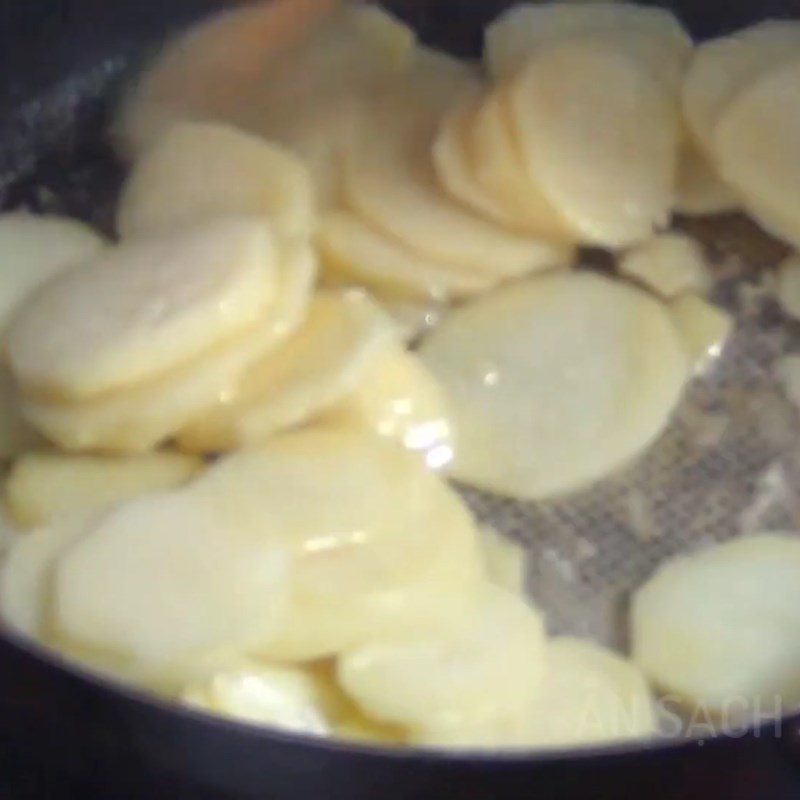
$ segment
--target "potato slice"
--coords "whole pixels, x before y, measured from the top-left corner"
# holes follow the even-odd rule
[[[197,490],[212,493],[245,517],[255,519],[275,546],[287,547],[292,557],[290,604],[284,627],[274,638],[257,646],[256,655],[284,662],[306,661],[330,656],[382,634],[442,629],[461,619],[473,603],[483,576],[474,523],[460,499],[411,454],[366,432],[311,428],[275,438],[262,448],[232,456],[203,476]]]
[[[706,710],[731,714],[749,707],[753,711],[788,713],[800,704],[800,597],[800,543],[795,534],[764,534],[740,539],[667,561],[634,596],[631,615],[631,638],[633,658],[658,687]]]
[[[315,225],[315,202],[310,174],[301,161],[293,154],[279,146],[219,123],[188,122],[173,126],[136,165],[123,188],[117,219],[117,228],[123,237],[159,234],[189,225],[203,224],[222,216],[245,215],[264,218],[281,235],[289,237],[308,237]]]
[[[683,108],[686,121],[696,142],[716,161],[716,146],[714,142],[714,131],[728,105],[739,93],[776,67],[794,58],[800,43],[800,24],[796,21],[767,20],[733,34],[704,42],[697,48],[685,78],[683,90]]]
[[[350,426],[359,429],[368,429],[383,437],[396,440],[408,450],[422,454],[428,467],[432,469],[441,469],[452,461],[456,438],[450,419],[448,404],[441,388],[416,355],[408,352],[399,346],[388,346],[366,369],[354,391],[339,404],[318,420],[326,424]]]
[[[800,189],[800,168],[795,161],[800,123],[800,63],[795,61],[776,69],[740,93],[721,116],[715,130],[715,143],[720,170],[723,177],[741,193],[746,208],[760,220],[759,210],[763,208],[780,222],[782,235],[792,244],[800,247],[800,213],[797,208],[796,198]]]
[[[322,220],[317,239],[324,271],[337,279],[368,287],[380,293],[384,292],[417,298],[445,299],[451,297],[462,297],[483,292],[493,285],[492,277],[469,269],[462,269],[421,256],[396,239],[377,230],[351,212],[338,211],[327,214]]]
[[[27,421],[22,414],[21,403],[15,383],[6,365],[0,365],[0,459],[10,459],[35,448],[43,443],[42,438]]]
[[[66,517],[96,515],[110,508],[155,490],[174,488],[186,482],[200,471],[203,465],[199,459],[172,453],[157,453],[120,459],[88,456],[72,456],[53,453],[29,453],[16,461],[5,483],[5,502],[15,521],[24,527],[57,526]]]
[[[56,216],[41,216],[18,212],[0,214],[0,308],[0,329],[5,328],[13,313],[34,290],[54,276],[68,268],[96,259],[106,246],[105,240],[88,226],[77,220]]]
[[[20,310],[7,334],[11,371],[29,393],[78,400],[134,385],[182,364],[206,350],[256,324],[272,303],[275,292],[275,248],[269,227],[249,217],[217,221],[203,227],[116,248],[96,261],[63,274],[46,286]]]
[[[777,271],[777,298],[782,308],[787,314],[796,319],[800,319],[800,255],[794,253],[781,262]]]
[[[700,243],[688,235],[679,233],[667,233],[655,236],[651,239],[631,249],[619,259],[618,267],[621,274],[639,282],[647,288],[668,299],[688,291],[704,291],[708,289],[711,282],[709,267]]]
[[[644,677],[634,665],[608,650],[588,641],[564,637],[552,640],[547,646],[547,670],[535,716],[535,720],[528,744],[539,747],[572,747],[613,743],[654,736],[658,730],[654,702]]]
[[[494,79],[510,78],[533,56],[550,44],[576,37],[590,37],[604,40],[641,62],[667,87],[674,89],[680,85],[684,67],[691,53],[692,40],[673,13],[665,9],[623,2],[563,3],[540,4],[526,3],[516,5],[499,16],[487,29],[484,59]]]
[[[543,195],[536,183],[528,174],[516,127],[512,124],[507,87],[497,88],[488,95],[476,113],[471,127],[469,149],[473,161],[476,181],[491,196],[514,218],[521,229],[544,238],[570,242],[577,237]]]
[[[386,635],[362,647],[346,653],[339,659],[338,674],[341,685],[369,715],[410,728],[413,742],[442,747],[511,747],[525,743],[527,731],[532,723],[545,672],[546,646],[543,623],[539,614],[516,597],[488,586],[483,599],[475,612],[466,617],[459,629],[440,636],[411,635],[398,640]]]
[[[499,290],[452,312],[422,344],[421,357],[445,388],[459,440],[451,472],[455,478],[478,487],[521,498],[537,500],[582,488],[627,463],[655,440],[664,429],[680,397],[688,372],[687,358],[665,306],[634,287],[586,272],[536,277]]]
[[[188,364],[156,380],[84,403],[63,403],[26,399],[23,405],[24,415],[36,428],[66,450],[91,450],[118,453],[141,453],[152,449],[213,408],[221,397],[235,391],[243,375],[252,365],[299,327],[305,317],[316,275],[316,257],[312,249],[304,244],[284,248],[279,271],[277,299],[258,326],[200,356]]]
[[[695,294],[686,293],[670,301],[670,309],[674,323],[680,335],[687,353],[696,371],[701,371],[707,367],[710,361],[719,357],[734,325],[733,318],[723,310]]]
[[[251,367],[239,386],[209,413],[183,430],[178,438],[180,448],[193,452],[222,452],[263,442],[278,432],[306,423],[353,392],[371,367],[394,340],[395,334],[390,319],[363,293],[352,290],[348,292],[321,292],[313,299],[303,326],[279,348]]]
[[[740,205],[739,199],[735,193],[720,177],[716,168],[695,142],[686,138],[682,144],[678,161],[678,170],[675,189],[676,193],[674,209],[680,213],[688,215],[711,215],[735,211]]]
[[[511,110],[519,132],[525,164],[547,200],[579,234],[582,242],[612,248],[625,247],[645,239],[668,222],[673,198],[678,146],[678,124],[676,111],[668,96],[640,64],[603,41],[577,39],[546,48],[521,71],[511,87]]]

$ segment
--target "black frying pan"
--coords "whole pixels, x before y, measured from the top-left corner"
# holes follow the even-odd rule
[[[382,751],[342,744],[319,742],[205,717],[121,689],[64,664],[35,646],[8,635],[0,637],[0,800],[75,798],[178,800],[185,798],[260,798],[274,800],[500,800],[779,800],[800,798],[800,717],[732,738],[544,756],[453,757],[408,751]],[[0,206],[75,214],[108,229],[122,172],[104,140],[105,121],[122,81],[166,33],[219,4],[209,0],[0,0]],[[481,27],[509,0],[398,0],[387,4],[415,25],[425,40],[465,55],[478,53]],[[800,16],[800,0],[677,0],[671,4],[697,36],[729,31],[766,16]]]

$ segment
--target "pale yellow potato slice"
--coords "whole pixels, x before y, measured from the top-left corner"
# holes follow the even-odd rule
[[[265,71],[277,55],[304,40],[308,33],[340,4],[335,0],[266,0],[220,13],[200,22],[167,43],[145,72],[126,95],[112,130],[117,150],[128,160],[136,159],[175,122],[194,120],[243,121],[263,83]]]
[[[688,374],[687,358],[666,306],[635,287],[587,272],[535,277],[504,288],[451,312],[421,345],[421,358],[445,389],[458,439],[451,476],[474,486],[525,499],[537,500],[582,488],[618,469],[646,449],[663,432],[680,397]]]
[[[708,263],[700,243],[690,236],[682,233],[673,232],[658,235],[632,248],[618,259],[618,269],[623,276],[637,281],[660,296],[668,299],[689,291],[701,292],[707,290],[711,282],[711,276]]]
[[[604,41],[586,38],[566,41],[541,50],[515,78],[510,93],[512,114],[519,131],[523,154],[528,170],[547,199],[579,235],[582,242],[612,248],[625,247],[645,239],[668,222],[673,200],[678,144],[678,120],[674,104],[646,70],[633,59]]]
[[[483,292],[493,285],[492,277],[473,270],[438,262],[420,255],[395,238],[378,230],[350,211],[333,211],[323,217],[317,236],[323,271],[336,279],[367,287],[379,293],[383,292],[417,298],[445,299],[451,297],[463,297]]]
[[[686,293],[672,300],[669,305],[673,321],[680,335],[687,353],[696,371],[701,371],[707,367],[709,363],[720,356],[726,341],[733,330],[734,320],[727,312],[695,294]]]
[[[776,288],[777,298],[782,308],[787,314],[796,319],[800,319],[800,255],[792,254],[781,262],[777,270],[777,284]]]
[[[370,430],[383,437],[395,440],[411,451],[420,453],[430,469],[441,469],[452,461],[457,438],[450,419],[448,404],[442,389],[416,355],[395,344],[388,347],[368,365],[353,392],[339,404],[321,417],[319,422]]]
[[[656,736],[658,728],[654,702],[644,676],[634,665],[618,655],[589,641],[565,637],[552,640],[546,648],[547,670],[528,743],[534,747],[560,748],[610,744]]]
[[[118,453],[147,452],[208,412],[225,396],[234,391],[249,368],[301,325],[304,320],[316,277],[316,255],[310,247],[302,244],[283,248],[276,300],[258,325],[235,339],[202,354],[188,364],[152,381],[84,403],[62,403],[29,398],[23,401],[23,413],[36,429],[67,450],[91,450]]]
[[[13,313],[31,294],[38,287],[63,270],[96,259],[106,246],[105,240],[87,225],[77,220],[58,216],[40,216],[19,212],[0,214],[0,329],[5,328]]]
[[[0,459],[10,459],[42,445],[43,441],[41,437],[22,415],[21,403],[16,386],[7,365],[0,365]]]
[[[444,629],[463,617],[472,606],[483,576],[475,526],[464,504],[438,477],[424,469],[417,457],[365,431],[311,428],[277,437],[259,449],[232,456],[201,478],[197,491],[212,493],[245,517],[257,520],[268,540],[288,549],[291,556],[289,611],[282,629],[254,650],[259,657],[285,662],[306,661],[330,656],[382,634]]]
[[[524,745],[544,679],[547,648],[542,620],[538,613],[515,596],[487,586],[478,607],[452,632],[436,636],[420,634],[394,639],[387,634],[340,657],[338,664],[339,681],[346,692],[371,716],[409,728],[413,742],[440,747],[510,747]]]
[[[168,232],[185,226],[207,223],[218,217],[244,215],[264,218],[278,234],[290,237],[308,237],[315,226],[315,199],[310,173],[298,157],[282,147],[229,126],[217,123],[186,122],[177,125],[168,130],[135,166],[123,188],[117,216],[117,228],[122,237],[131,237]]]
[[[77,645],[110,651],[129,661],[132,671],[164,673],[194,672],[196,663],[213,655],[240,651],[271,639],[282,624],[287,606],[291,560],[287,549],[266,534],[261,520],[221,495],[195,488],[196,484],[185,489],[147,495],[122,506],[105,515],[59,558],[54,568],[51,615],[54,629]]]
[[[269,227],[251,218],[230,218],[140,242],[121,245],[93,262],[59,275],[25,304],[16,316],[6,335],[12,371],[27,393],[80,400],[133,385],[181,365],[211,347],[257,324],[275,298],[276,249]]]
[[[673,90],[679,87],[685,65],[691,53],[692,40],[673,13],[665,9],[622,2],[566,3],[553,2],[542,4],[525,3],[516,5],[502,14],[487,28],[484,59],[494,79],[511,77],[533,56],[550,44],[569,38],[588,36],[604,40],[640,61],[666,86]]]
[[[675,200],[674,209],[678,212],[689,215],[711,215],[734,211],[739,207],[740,201],[733,189],[724,182],[710,159],[692,139],[685,138],[680,148],[675,191]]]
[[[800,541],[794,533],[761,535],[739,539],[666,562],[634,595],[631,614],[631,637],[633,658],[647,676],[661,689],[709,711],[731,714],[742,711],[788,713],[800,705],[800,601]]]
[[[714,131],[726,108],[737,95],[779,65],[794,59],[800,44],[800,24],[796,21],[767,20],[733,34],[704,42],[697,47],[684,81],[682,101],[685,119],[696,141],[712,159],[716,161],[716,146],[714,142]]]
[[[34,452],[26,454],[16,461],[5,483],[4,496],[6,506],[15,521],[23,527],[57,526],[62,519],[79,515],[86,516],[95,515],[115,506],[152,491],[174,488],[186,482],[202,470],[202,460],[173,453],[158,453],[122,458],[91,456],[74,456],[55,453]]]
[[[391,321],[369,297],[355,290],[344,292],[320,292],[311,301],[305,322],[286,342],[251,367],[238,387],[210,412],[183,430],[177,439],[181,449],[193,452],[222,452],[260,443],[279,432],[308,422],[355,391],[371,367],[396,339]]]
[[[502,86],[488,94],[476,113],[472,124],[469,149],[474,166],[476,180],[490,196],[494,197],[517,222],[521,229],[548,239],[570,241],[576,238],[575,232],[570,230],[528,174],[517,131],[511,120],[507,88]]]
[[[774,220],[779,223],[783,237],[793,244],[800,242],[800,214],[796,201],[800,187],[800,166],[796,163],[797,144],[800,133],[800,62],[794,61],[776,69],[752,84],[731,102],[719,119],[713,136],[721,175],[742,195],[745,208],[761,220],[761,210],[768,212],[765,221],[768,225]]]

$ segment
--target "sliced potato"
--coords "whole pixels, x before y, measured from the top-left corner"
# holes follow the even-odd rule
[[[257,327],[210,351],[161,378],[84,403],[65,403],[28,399],[23,402],[23,414],[38,430],[65,449],[123,453],[147,452],[205,414],[217,404],[220,397],[235,391],[246,371],[267,352],[274,348],[304,321],[316,276],[316,255],[309,246],[294,245],[285,249],[279,270],[277,299]]]
[[[667,87],[674,89],[680,85],[684,67],[691,53],[692,40],[673,13],[665,9],[622,2],[565,3],[554,2],[542,4],[526,3],[516,5],[499,16],[487,29],[484,59],[494,79],[509,77],[516,73],[529,58],[548,45],[570,38],[588,36],[604,40],[643,63]]]
[[[654,702],[644,677],[634,665],[614,653],[591,642],[572,638],[557,638],[549,643],[547,649],[547,670],[535,717],[535,722],[528,743],[538,747],[569,747],[616,743],[655,735],[658,730]]]
[[[546,646],[543,623],[538,613],[516,597],[488,586],[482,601],[456,631],[440,636],[411,635],[400,639],[385,636],[343,655],[338,662],[338,675],[342,686],[370,716],[409,727],[413,742],[443,747],[511,747],[525,743],[528,729],[532,723],[545,672]]]
[[[625,247],[647,238],[670,219],[679,142],[677,112],[669,98],[643,67],[610,44],[590,39],[576,39],[544,49],[519,73],[511,88],[511,113],[519,130],[523,155],[529,172],[553,207],[579,234],[583,243],[615,248]]]
[[[374,228],[351,212],[338,211],[327,214],[322,220],[317,239],[324,271],[336,278],[373,289],[379,293],[387,292],[408,297],[442,299],[472,295],[492,287],[492,278],[474,270],[462,269],[421,256],[398,240]]]
[[[793,318],[800,319],[800,255],[794,254],[785,259],[778,267],[777,292],[777,298],[783,310]]]
[[[43,444],[42,438],[22,415],[21,403],[15,383],[7,366],[0,364],[0,459],[10,459],[33,449]]]
[[[77,220],[56,216],[41,216],[18,212],[0,214],[0,329],[5,328],[13,313],[31,294],[35,289],[57,274],[68,268],[96,259],[107,244],[105,240],[88,226]]]
[[[504,288],[451,312],[421,345],[421,357],[445,388],[459,441],[451,471],[453,477],[478,487],[517,497],[536,500],[581,488],[629,462],[662,433],[681,395],[688,371],[687,359],[666,307],[639,289],[586,271],[536,277]]]
[[[754,711],[788,713],[800,705],[800,597],[800,541],[793,533],[761,535],[739,539],[666,562],[634,596],[631,617],[631,640],[634,660],[657,686],[707,710],[731,714],[750,707]]]
[[[668,299],[689,291],[702,292],[709,288],[711,277],[708,264],[700,243],[688,235],[674,232],[657,235],[628,251],[618,260],[618,267],[621,274],[639,282],[647,288]]]
[[[674,323],[680,335],[687,353],[696,370],[702,370],[708,365],[709,361],[718,358],[734,326],[733,318],[723,310],[695,294],[686,293],[670,301],[670,309]]]
[[[689,215],[711,215],[734,211],[739,207],[740,202],[735,192],[720,177],[716,168],[696,143],[687,138],[682,144],[679,157],[676,184],[675,211]]]
[[[208,349],[258,323],[275,297],[276,250],[269,227],[249,217],[222,220],[175,234],[121,246],[96,261],[64,273],[37,293],[17,314],[6,336],[12,371],[27,393],[67,399],[82,399],[136,384],[184,363]]]
[[[371,367],[395,339],[394,329],[389,318],[364,294],[352,290],[348,292],[321,292],[312,300],[303,326],[279,348],[251,367],[238,387],[209,413],[183,430],[178,439],[180,448],[193,452],[222,452],[263,442],[278,432],[306,423],[353,392]]]
[[[290,237],[307,237],[315,226],[315,203],[310,173],[293,153],[263,139],[219,123],[186,122],[172,127],[135,166],[123,188],[117,219],[117,228],[123,237],[150,235],[171,231],[187,225],[203,224],[222,216],[247,215],[261,218],[272,225],[277,233]]]
[[[54,453],[29,453],[16,461],[6,481],[4,493],[6,505],[16,522],[24,527],[57,526],[62,519],[73,516],[93,516],[114,506],[155,490],[174,488],[186,482],[203,468],[199,459],[172,453],[158,453],[126,458],[109,458],[89,456],[73,456]]]
[[[777,66],[794,58],[800,43],[800,24],[796,21],[767,20],[733,34],[704,42],[697,48],[685,78],[683,90],[683,106],[685,118],[696,142],[716,161],[716,147],[714,143],[714,131],[728,105],[739,93]]]

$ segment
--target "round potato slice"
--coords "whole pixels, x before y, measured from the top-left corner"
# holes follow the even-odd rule
[[[739,93],[776,67],[794,58],[800,45],[800,22],[769,20],[730,35],[705,42],[697,48],[685,78],[683,90],[683,107],[685,119],[696,141],[712,159],[716,159],[714,132],[717,124],[728,105]]]
[[[647,238],[668,222],[673,199],[678,143],[677,112],[667,95],[641,65],[606,42],[580,38],[546,48],[519,73],[511,88],[511,111],[519,131],[524,159],[542,192],[585,243],[614,248],[625,247]]]
[[[746,207],[760,220],[762,208],[766,211],[765,222],[779,222],[784,238],[800,247],[800,213],[796,202],[800,188],[800,166],[797,161],[800,132],[800,62],[795,61],[776,69],[741,92],[720,117],[714,136],[720,173],[742,196]]]
[[[709,157],[704,154],[696,143],[686,138],[681,146],[675,190],[676,194],[674,210],[689,215],[711,215],[735,211],[740,205],[739,199],[731,187],[724,182]]]
[[[278,432],[306,423],[354,391],[372,365],[395,339],[395,332],[390,319],[364,293],[351,292],[322,292],[312,300],[303,326],[280,347],[252,366],[237,389],[207,415],[183,430],[178,438],[180,448],[194,452],[221,452],[263,442]]]
[[[666,562],[634,596],[630,618],[633,659],[660,688],[709,711],[729,714],[743,712],[790,713],[800,705],[800,541],[795,534],[765,534],[744,538]]]
[[[546,647],[544,628],[540,615],[518,598],[488,585],[477,609],[462,621],[462,626],[444,635],[413,635],[398,639],[385,636],[343,655],[338,662],[339,681],[346,692],[371,716],[410,728],[412,741],[440,747],[511,747],[525,743],[527,732],[535,718],[535,710],[545,673]]]
[[[95,260],[106,246],[105,240],[88,226],[77,220],[55,216],[40,216],[18,212],[0,214],[0,329],[5,328],[13,313],[33,291],[52,277],[68,268]]]
[[[147,452],[205,414],[219,402],[219,398],[235,391],[244,373],[267,352],[275,347],[297,328],[305,317],[316,277],[316,255],[309,246],[293,245],[285,248],[279,273],[277,299],[258,325],[235,339],[206,352],[189,363],[152,381],[83,403],[61,403],[28,398],[23,401],[23,414],[38,430],[65,449],[128,453]]]
[[[218,221],[170,235],[119,246],[98,260],[62,274],[45,286],[17,314],[6,335],[12,372],[28,393],[70,399],[83,399],[139,383],[190,360],[204,350],[255,325],[275,298],[275,248],[269,227],[248,217]]]
[[[528,744],[539,747],[572,747],[615,743],[634,739],[654,736],[658,730],[654,702],[644,677],[635,666],[614,653],[591,642],[572,638],[558,638],[549,643],[547,649],[547,670]]]
[[[453,311],[421,345],[421,357],[445,389],[459,441],[451,471],[455,478],[477,487],[521,498],[536,500],[582,488],[628,462],[655,440],[664,429],[679,398],[688,373],[687,359],[666,307],[634,287],[586,272],[537,277],[509,286]]]
[[[665,9],[623,2],[527,4],[517,5],[500,15],[487,29],[484,59],[494,79],[510,78],[524,65],[525,61],[548,45],[568,38],[588,36],[604,39],[644,64],[666,86],[674,90],[679,88],[685,65],[691,53],[692,40],[673,13]]]
[[[347,211],[330,212],[323,218],[317,236],[323,270],[335,278],[371,288],[380,293],[384,292],[415,298],[446,299],[452,297],[462,297],[480,293],[494,285],[492,277],[470,269],[462,269],[421,256],[396,239],[374,228],[354,214]]]
[[[192,224],[203,224],[222,216],[250,215],[264,218],[279,234],[289,237],[307,237],[315,225],[315,202],[311,176],[301,161],[292,153],[262,139],[219,123],[186,122],[173,126],[135,166],[123,189],[117,219],[117,228],[123,237],[150,235],[167,232]]]

